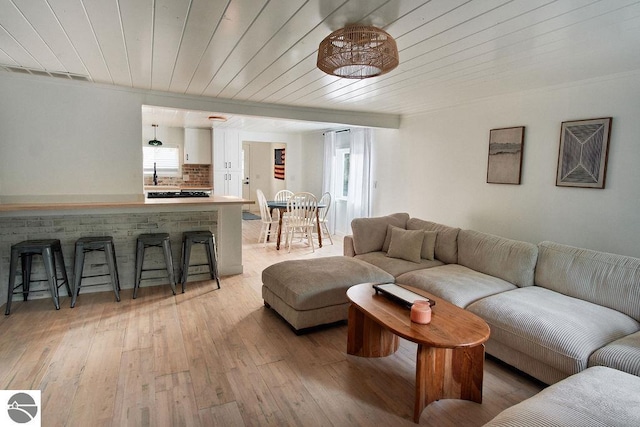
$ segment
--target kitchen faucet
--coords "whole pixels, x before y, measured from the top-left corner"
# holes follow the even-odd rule
[[[158,184],[158,178],[156,168],[156,162],[154,162],[154,170],[153,179],[153,183],[156,187]]]

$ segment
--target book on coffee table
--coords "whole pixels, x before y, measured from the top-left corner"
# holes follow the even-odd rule
[[[373,287],[378,295],[379,293],[404,305],[410,308],[415,301],[426,301],[431,306],[435,305],[435,301],[397,285],[393,283],[387,283],[383,284],[374,284]]]

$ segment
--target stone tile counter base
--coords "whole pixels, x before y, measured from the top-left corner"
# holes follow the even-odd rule
[[[60,240],[68,272],[70,279],[73,272],[74,248],[75,242],[79,237],[109,235],[113,236],[121,285],[124,289],[133,288],[135,265],[135,247],[137,235],[144,233],[165,232],[170,234],[175,270],[179,271],[182,232],[192,230],[208,230],[217,235],[218,231],[218,211],[208,210],[204,211],[149,212],[145,213],[97,213],[85,214],[0,217],[0,292],[1,304],[5,303],[9,271],[10,249],[11,245],[27,239],[55,238]],[[84,275],[93,275],[109,273],[103,253],[86,253]],[[159,248],[150,248],[145,259],[145,268],[164,268],[164,261]],[[82,293],[112,290],[109,284],[88,288],[84,287],[91,284],[108,282],[108,277],[84,278]],[[45,282],[34,282],[28,299],[51,297]],[[209,279],[207,266],[190,268],[189,280],[205,280]],[[157,275],[158,279],[144,280],[142,286],[169,283],[161,271],[148,273],[149,277]],[[32,278],[36,280],[44,278],[44,266],[37,256],[34,260]],[[205,252],[194,246],[191,264],[201,264],[207,261]],[[22,301],[22,295],[14,295],[14,301]],[[78,304],[82,303],[81,295],[78,299]],[[17,284],[22,280],[18,275]],[[154,249],[159,250],[156,255]]]

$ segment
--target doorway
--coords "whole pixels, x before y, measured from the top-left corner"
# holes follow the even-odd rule
[[[277,191],[286,188],[286,175],[284,180],[276,179],[274,175],[274,150],[280,148],[285,148],[287,144],[263,141],[242,141],[243,163],[243,198],[254,201],[254,204],[248,205],[249,211],[256,213],[260,211],[257,202],[256,192],[258,189],[262,190],[268,200],[272,199]]]
[[[256,197],[252,197],[254,193],[251,188],[251,145],[243,142],[242,145],[242,198],[246,200],[251,200],[256,201]],[[257,205],[245,204],[242,209],[244,211],[256,211],[256,209],[251,209]]]

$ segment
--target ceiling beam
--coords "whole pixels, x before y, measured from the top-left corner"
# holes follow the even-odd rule
[[[187,95],[156,91],[143,91],[132,89],[135,91],[140,92],[144,95],[143,104],[162,107],[223,113],[305,121],[333,123],[356,126],[397,129],[400,127],[401,115],[359,111],[327,109],[242,101],[202,96]]]
[[[84,87],[90,86],[107,90],[120,91],[137,94],[140,98],[141,104],[153,106],[210,112],[294,120],[367,127],[396,129],[400,128],[401,115],[361,111],[339,110],[296,106],[290,105],[243,101],[203,96],[180,94],[168,92],[147,90],[100,83],[77,81],[53,77],[37,76],[7,72],[0,72],[0,78],[27,79],[37,79],[51,84]]]

